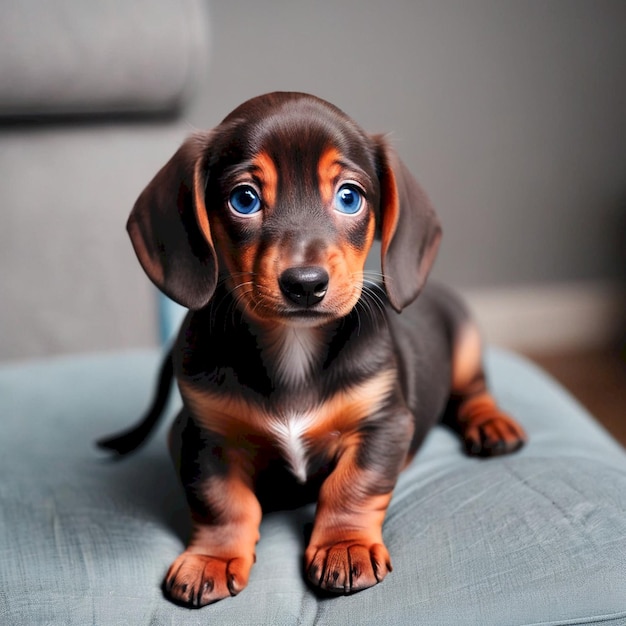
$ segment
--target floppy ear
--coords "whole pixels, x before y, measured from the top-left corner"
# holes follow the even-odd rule
[[[184,143],[170,160],[155,176],[138,198],[128,220],[127,229],[137,256],[145,272],[158,288],[173,300],[190,309],[197,309],[206,305],[214,292],[217,280],[217,260],[211,236],[204,198],[206,182],[206,176],[203,165],[210,138],[208,133],[193,135]]]
[[[439,220],[425,192],[413,177],[393,149],[386,145],[380,137],[375,137],[379,163],[379,176],[381,193],[379,234],[381,241],[381,256],[384,285],[390,304],[398,313],[417,297],[425,282],[435,259],[441,238],[441,228]]]

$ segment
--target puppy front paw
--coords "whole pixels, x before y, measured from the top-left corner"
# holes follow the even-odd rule
[[[305,562],[307,577],[312,584],[328,592],[339,594],[347,594],[354,593],[373,586],[382,581],[392,569],[389,555],[385,546],[380,543],[371,543],[358,539],[352,540],[345,540],[326,545],[316,546],[309,546],[305,555]]]
[[[238,556],[231,558],[219,558],[207,555],[184,552],[174,562],[170,567],[163,584],[163,593],[174,603],[190,608],[199,608],[227,597],[237,595],[247,584],[250,571],[254,557],[250,558]]]

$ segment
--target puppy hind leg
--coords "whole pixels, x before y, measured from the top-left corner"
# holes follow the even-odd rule
[[[452,365],[452,391],[450,404],[445,420],[462,438],[466,451],[469,455],[486,457],[511,453],[521,448],[527,440],[525,432],[515,420],[500,409],[488,389],[482,362],[482,344],[478,328],[471,320],[467,319],[458,326],[453,346]]]

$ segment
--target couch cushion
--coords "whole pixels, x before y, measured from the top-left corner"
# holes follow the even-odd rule
[[[28,0],[9,0],[3,3],[0,25],[0,115],[25,115],[160,112],[171,112],[181,105],[200,71],[206,67],[208,21],[202,0],[108,0],[104,2],[86,2],[79,0]]]
[[[302,575],[303,527],[312,519],[313,507],[269,515],[263,520],[257,557],[248,588],[238,596],[196,612],[171,605],[160,594],[160,582],[168,566],[183,547],[188,528],[184,502],[168,458],[164,440],[166,423],[144,449],[124,461],[112,462],[94,451],[93,440],[134,422],[148,401],[158,361],[155,353],[133,353],[57,359],[0,368],[0,624],[191,624],[204,623],[249,625],[326,624],[404,624],[504,626],[520,624],[613,623],[626,619],[626,458],[623,452],[572,399],[538,370],[508,353],[491,351],[487,361],[494,388],[505,409],[516,415],[530,433],[530,444],[518,455],[490,460],[465,458],[454,435],[437,427],[399,482],[383,529],[395,569],[381,585],[351,597],[319,598],[305,585]]]

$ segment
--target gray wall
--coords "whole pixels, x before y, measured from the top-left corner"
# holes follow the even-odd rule
[[[209,70],[198,86],[200,92],[176,128],[164,125],[153,138],[151,125],[132,130],[132,124],[100,125],[98,132],[107,139],[94,141],[84,123],[72,129],[62,152],[53,149],[54,135],[69,130],[32,127],[22,139],[18,129],[0,131],[0,270],[0,359],[82,350],[116,349],[156,343],[154,293],[135,260],[124,232],[124,220],[138,193],[191,129],[211,127],[245,98],[276,89],[308,91],[336,103],[371,132],[388,132],[403,158],[430,195],[444,222],[444,241],[435,271],[437,277],[465,289],[623,279],[625,262],[626,197],[626,3],[622,0],[487,1],[343,0],[296,1],[292,0],[217,0],[210,5],[211,49]]]
[[[315,2],[230,0],[213,4],[213,54],[205,96],[188,117],[197,126],[209,126],[244,99],[273,89],[307,91],[333,101],[370,131],[388,132],[402,156],[429,193],[444,222],[444,241],[436,269],[438,277],[462,287],[485,287],[526,283],[615,278],[626,263],[621,255],[618,234],[626,229],[626,1],[512,1],[319,0]]]

